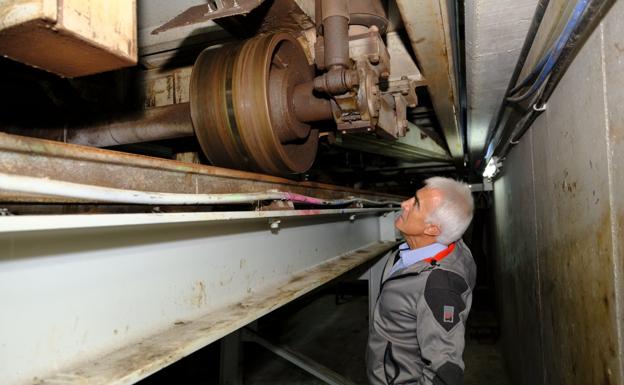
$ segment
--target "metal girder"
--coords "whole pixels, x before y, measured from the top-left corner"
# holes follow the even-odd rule
[[[0,217],[0,306],[4,309],[0,318],[0,376],[4,383],[65,384],[131,384],[222,337],[290,301],[358,266],[372,261],[395,245],[392,214],[384,214],[382,209],[355,209],[348,211],[297,211],[288,216],[283,212],[230,213],[229,217],[209,215],[218,213],[188,214],[195,217],[181,224],[179,214],[110,214],[102,226],[96,222],[100,215],[33,216]],[[269,225],[269,220],[280,220],[279,229]]]
[[[227,38],[231,35],[225,31],[211,20],[207,20],[203,23],[183,26],[156,34],[152,32],[163,24],[188,8],[207,3],[203,0],[178,0],[174,1],[160,0],[137,0],[137,7],[139,55],[144,55],[173,50],[191,44],[205,44],[210,41],[219,41]]]
[[[423,132],[414,124],[408,122],[408,130],[407,135],[396,140],[387,140],[378,138],[368,135],[342,135],[338,133],[336,136],[336,146],[363,151],[396,158],[408,162],[422,163],[451,164],[451,159],[446,150],[440,146]]]
[[[0,172],[110,187],[149,191],[188,193],[206,193],[259,192],[275,189],[323,198],[340,198],[355,196],[366,198],[385,197],[397,197],[385,194],[369,193],[359,190],[309,182],[297,182],[287,179],[215,167],[136,155],[39,139],[18,136],[0,133]],[[0,202],[57,202],[61,203],[78,202],[75,200],[19,195],[2,191],[0,185]]]
[[[431,0],[415,2],[408,0],[396,0],[402,18],[428,89],[437,116],[445,136],[452,158],[457,161],[462,161],[464,156],[462,136],[458,121],[458,110],[457,87],[454,68],[449,15],[447,0]]]
[[[156,34],[183,26],[199,24],[214,19],[248,13],[252,10],[260,5],[264,0],[220,0],[222,1],[208,2],[193,6],[186,10],[152,31],[152,34]]]

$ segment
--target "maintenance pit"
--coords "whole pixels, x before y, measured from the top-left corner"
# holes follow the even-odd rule
[[[428,177],[442,175],[469,183],[475,203],[475,216],[465,237],[479,270],[467,337],[465,384],[623,384],[621,265],[624,236],[622,130],[624,120],[622,3],[609,0],[548,1],[266,0],[88,0],[11,0],[0,3],[0,286],[0,376],[2,384],[327,383],[338,384],[365,383],[364,348],[385,258],[403,241],[393,226],[403,200],[412,196]]]

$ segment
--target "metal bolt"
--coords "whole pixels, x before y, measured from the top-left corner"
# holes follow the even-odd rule
[[[273,231],[279,230],[280,225],[281,221],[282,220],[276,219],[271,219],[269,220],[270,228]]]

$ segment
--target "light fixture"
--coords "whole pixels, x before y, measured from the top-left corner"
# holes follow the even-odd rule
[[[499,171],[501,166],[501,162],[499,162],[499,158],[495,156],[492,156],[489,160],[484,170],[483,174],[482,174],[484,178],[492,179]]]

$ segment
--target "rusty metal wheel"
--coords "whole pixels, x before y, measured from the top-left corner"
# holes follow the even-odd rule
[[[309,64],[302,48],[293,35],[285,32],[280,33],[258,36],[241,43],[228,45],[215,49],[206,49],[199,55],[192,72],[190,87],[190,102],[193,125],[200,144],[206,156],[214,165],[255,171],[278,175],[286,175],[305,172],[312,164],[316,155],[319,131],[296,119],[293,109],[293,90],[296,85],[311,81],[314,75],[313,68]]]

